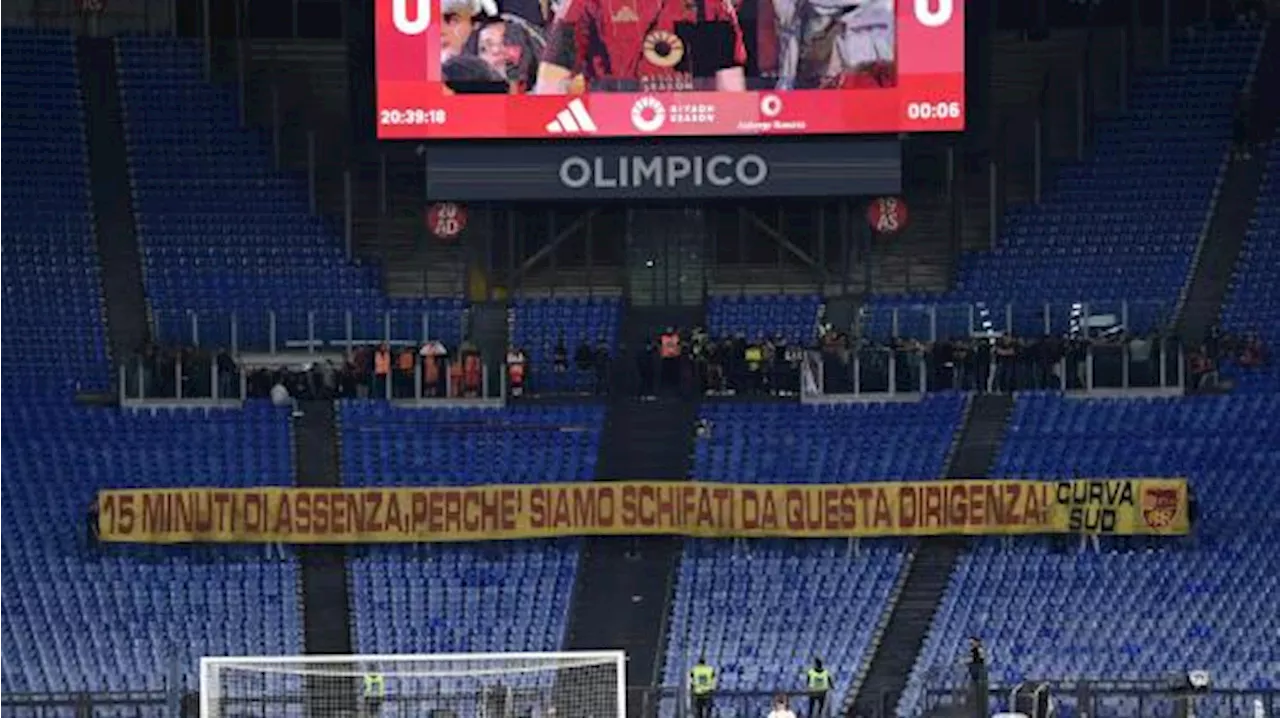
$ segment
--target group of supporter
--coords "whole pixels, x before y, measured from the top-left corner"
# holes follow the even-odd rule
[[[1257,334],[1229,335],[1214,327],[1195,347],[1179,357],[1179,338],[1162,334],[1130,334],[1118,330],[1062,336],[1021,337],[1009,335],[957,337],[930,342],[904,337],[881,341],[824,326],[814,342],[796,343],[777,333],[712,335],[704,328],[665,327],[632,351],[634,366],[616,360],[607,341],[582,341],[571,351],[562,338],[538,357],[520,347],[511,347],[485,379],[485,361],[475,343],[465,340],[453,350],[443,343],[362,345],[339,357],[318,355],[281,366],[242,366],[228,350],[151,344],[143,347],[127,374],[129,396],[159,398],[239,398],[269,398],[282,387],[292,399],[415,398],[469,398],[498,395],[499,368],[512,397],[561,392],[609,394],[617,372],[634,373],[619,384],[634,387],[639,397],[714,395],[794,396],[802,391],[825,394],[957,390],[982,392],[1099,387],[1169,387],[1184,379],[1193,390],[1218,388],[1223,362],[1250,369],[1267,364],[1268,350]],[[533,376],[535,365],[555,375],[553,379]]]
[[[1256,334],[1229,337],[1215,328],[1198,348],[1188,351],[1180,338],[1164,333],[1130,333],[1120,330],[1028,337],[1008,335],[957,337],[928,342],[905,337],[879,342],[827,330],[819,342],[824,393],[895,390],[900,392],[955,390],[986,392],[1068,389],[1173,386],[1184,380],[1189,387],[1204,389],[1216,385],[1219,367],[1225,360],[1250,369],[1267,363],[1267,348]]]
[[[1229,334],[1216,325],[1208,330],[1203,340],[1188,359],[1188,368],[1191,376],[1189,384],[1192,388],[1206,390],[1217,388],[1222,384],[1220,369],[1225,365],[1232,365],[1245,369],[1256,369],[1269,363],[1269,349],[1257,333]]]
[[[1177,382],[1176,344],[1161,334],[1131,334],[1121,331],[1023,337],[1008,334],[946,338],[931,342],[906,337],[881,342],[828,330],[820,341],[823,393],[838,393],[894,390],[904,392],[954,390],[985,392],[1006,392],[1024,390],[1083,389],[1088,387],[1155,386]],[[1162,375],[1161,362],[1166,362]]]
[[[743,334],[712,336],[703,326],[686,329],[668,327],[657,332],[634,352],[638,392],[641,397],[652,398],[663,394],[750,395],[794,395],[800,389],[800,369],[805,347],[791,344],[782,334],[758,334],[751,338]]]
[[[822,339],[823,384],[826,394],[853,391],[887,391],[891,385],[898,391],[930,391],[951,389],[984,392],[1003,392],[1032,389],[1083,388],[1089,385],[1089,371],[1095,371],[1095,385],[1103,385],[1096,372],[1108,373],[1110,362],[1098,360],[1104,355],[1119,357],[1121,348],[1128,348],[1130,361],[1143,376],[1132,377],[1134,384],[1148,383],[1158,370],[1150,367],[1159,358],[1158,341],[1150,337],[1128,337],[1121,335],[1020,337],[1009,335],[946,338],[931,343],[910,338],[898,338],[883,342],[852,338],[837,332],[828,332]],[[1092,348],[1095,362],[1090,370],[1089,357]]]
[[[508,383],[513,396],[520,396],[530,393],[583,393],[604,395],[610,392],[613,358],[609,343],[602,338],[594,342],[584,339],[579,342],[571,354],[566,341],[562,335],[553,346],[547,347],[547,354],[550,358],[550,368],[554,378],[534,377],[533,357],[524,347],[514,346],[508,350],[505,366]]]
[[[590,0],[443,0],[440,4],[440,73],[446,92],[463,94],[554,95],[613,92],[723,91],[814,89],[873,89],[897,84],[894,4],[886,0],[869,0],[848,7],[825,0],[733,0],[718,5],[670,4],[653,0],[630,0],[613,5]]]
[[[483,362],[476,344],[465,340],[453,351],[442,342],[433,340],[420,344],[360,345],[338,357],[330,354],[300,355],[269,365],[247,363],[224,348],[215,351],[179,345],[148,344],[141,348],[126,374],[126,394],[131,397],[170,398],[239,398],[242,393],[249,398],[267,398],[278,394],[281,386],[294,400],[374,398],[460,398],[480,396],[485,389]]]
[[[204,347],[147,343],[138,349],[132,362],[125,366],[125,392],[132,397],[168,398],[182,397],[202,398],[219,397],[238,397],[240,393],[237,362],[226,349],[211,351]]]

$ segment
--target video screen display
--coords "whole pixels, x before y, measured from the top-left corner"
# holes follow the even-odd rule
[[[576,139],[598,137],[795,135],[957,131],[964,129],[964,0],[376,0],[376,57],[378,136],[383,139]]]

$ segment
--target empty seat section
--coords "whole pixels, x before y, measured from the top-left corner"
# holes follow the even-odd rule
[[[1039,204],[1016,206],[1008,212],[999,248],[965,254],[959,262],[955,290],[945,295],[886,298],[867,308],[865,330],[881,340],[892,335],[892,307],[900,308],[898,335],[931,338],[927,305],[942,304],[935,329],[939,337],[966,336],[982,326],[970,316],[968,305],[979,303],[978,313],[990,311],[996,331],[1005,330],[1006,306],[1013,305],[1012,332],[1023,337],[1045,334],[1045,304],[1049,303],[1052,334],[1066,332],[1079,303],[1087,303],[1090,313],[1121,313],[1121,300],[1128,300],[1128,326],[1147,333],[1168,324],[1179,295],[1188,278],[1200,234],[1205,227],[1228,150],[1233,104],[1254,62],[1261,33],[1251,29],[1229,29],[1175,40],[1170,66],[1135,79],[1128,113],[1099,123],[1089,160],[1062,168]]]
[[[562,645],[578,558],[578,540],[559,540],[460,545],[441,544],[415,547],[367,547],[351,561],[356,648],[365,653],[395,653],[517,651],[555,651]],[[343,402],[340,412],[344,482],[348,485],[468,485],[589,480],[593,477],[604,409],[593,406],[524,406],[496,409],[418,410],[371,402]]]
[[[1280,560],[1275,551],[1280,529],[1271,516],[1280,498],[1280,484],[1271,479],[1280,465],[1280,395],[1217,396],[1190,399],[1076,400],[1047,395],[1020,396],[993,476],[1034,478],[1188,476],[1199,511],[1194,543],[1178,539],[1103,539],[1099,554],[1028,538],[1003,547],[998,539],[986,542],[962,556],[929,633],[898,715],[917,715],[928,676],[957,665],[972,634],[985,638],[993,682],[1010,685],[1025,679],[1163,680],[1191,669],[1208,669],[1216,686],[1239,689],[1280,687],[1280,642],[1258,639],[1280,633]],[[1205,715],[1237,715],[1228,706],[1204,707]],[[1138,716],[1136,705],[1115,707],[1115,716]]]
[[[748,339],[784,337],[792,344],[810,344],[815,338],[820,300],[817,295],[765,295],[761,296],[713,296],[708,299],[707,308],[708,330],[713,337],[727,337],[740,335]]]
[[[514,406],[502,409],[467,409],[429,410],[398,408],[383,402],[341,402],[343,476],[352,485],[462,485],[590,480],[594,475],[599,439],[603,424],[603,409],[595,406]]]
[[[88,173],[82,101],[77,76],[74,41],[71,35],[12,29],[3,30],[3,121],[5,136],[2,213],[3,236],[3,371],[5,392],[59,392],[106,389],[110,386],[104,326],[104,307],[88,189]]]
[[[236,106],[228,93],[204,82],[199,42],[166,38],[123,37],[118,40],[120,80],[131,175],[147,292],[161,339],[191,343],[191,312],[197,313],[199,342],[208,345],[230,345],[232,316],[237,321],[236,341],[241,348],[265,349],[273,339],[277,344],[346,338],[349,327],[356,340],[375,341],[390,335],[393,340],[422,340],[425,312],[431,337],[455,346],[461,335],[461,299],[390,300],[382,294],[378,267],[348,261],[331,223],[310,213],[305,182],[271,168],[267,145],[258,133],[240,128]]]
[[[840,706],[852,681],[868,658],[871,640],[903,563],[904,549],[894,540],[865,542],[855,553],[846,541],[759,541],[736,547],[728,542],[687,540],[668,631],[664,685],[680,686],[700,652],[721,671],[719,687],[726,691],[800,691],[805,666],[819,656],[837,678],[833,708]],[[693,475],[713,481],[827,483],[939,477],[962,415],[964,400],[959,395],[940,394],[916,403],[875,403],[812,407],[787,404],[716,404],[703,407],[703,417],[711,422],[710,436],[698,442]],[[725,709],[765,710],[762,705],[749,704]]]
[[[185,689],[196,689],[198,661],[204,655],[295,654],[302,651],[298,567],[293,560],[265,560],[262,547],[221,547],[211,548],[104,546],[92,551],[86,544],[87,510],[98,489],[132,487],[291,485],[293,477],[289,414],[264,403],[249,403],[244,410],[165,410],[155,413],[7,402],[3,405],[5,476],[3,487],[3,601],[5,609],[2,680],[4,692],[87,692],[161,690],[174,675]]]
[[[816,405],[723,403],[704,406],[701,413],[712,425],[709,438],[698,441],[695,452],[695,475],[708,480],[769,483],[833,483],[884,480],[920,480],[938,476],[955,433],[964,404],[963,396],[943,393],[914,403],[869,403]]]

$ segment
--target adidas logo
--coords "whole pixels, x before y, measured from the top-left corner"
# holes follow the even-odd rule
[[[588,113],[582,99],[573,99],[566,108],[558,113],[555,119],[546,125],[546,130],[552,134],[565,134],[580,133],[589,134],[598,132],[597,125]]]

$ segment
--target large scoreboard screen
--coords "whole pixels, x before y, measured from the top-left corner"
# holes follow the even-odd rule
[[[964,129],[964,0],[376,0],[376,59],[378,134],[382,139],[574,139],[608,137],[804,135],[952,131]]]

